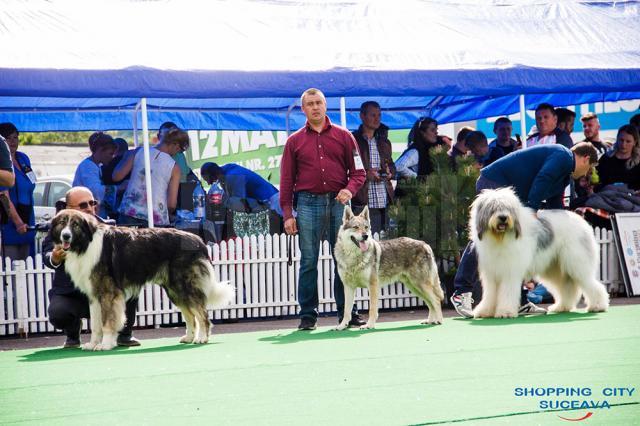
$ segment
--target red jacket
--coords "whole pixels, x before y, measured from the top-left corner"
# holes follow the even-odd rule
[[[346,129],[331,123],[327,116],[323,130],[319,133],[313,130],[308,123],[289,137],[285,146],[281,162],[280,185],[280,203],[285,220],[292,217],[294,192],[307,191],[315,194],[336,193],[343,189],[348,189],[352,194],[356,194],[364,182],[365,178],[365,169],[356,169],[354,156],[360,156],[357,144],[350,132]]]

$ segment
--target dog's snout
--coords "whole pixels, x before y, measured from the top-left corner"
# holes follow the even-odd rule
[[[501,223],[506,223],[508,219],[508,216],[506,215],[500,215],[499,214],[498,219]]]
[[[71,236],[72,236],[70,231],[65,230],[61,232],[61,237],[62,241],[67,242],[71,240]]]
[[[363,234],[362,237],[362,241],[366,241],[368,238],[368,234]]]

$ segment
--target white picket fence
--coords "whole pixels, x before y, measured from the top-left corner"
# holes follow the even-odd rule
[[[297,282],[300,254],[296,236],[293,246],[295,251],[292,265],[287,264],[286,238],[285,234],[269,236],[251,236],[211,246],[211,257],[220,280],[230,281],[236,287],[236,299],[229,307],[209,313],[213,319],[268,318],[295,315],[297,308]],[[0,335],[38,333],[55,331],[47,319],[48,291],[52,286],[53,271],[43,265],[41,255],[36,255],[35,260],[11,262],[7,258],[0,274],[3,282],[0,286]],[[140,292],[136,326],[144,327],[180,323],[181,315],[160,286],[148,284]],[[611,231],[596,229],[595,233],[600,249],[600,279],[612,293],[617,293],[621,285],[619,263]],[[336,306],[333,296],[332,283],[334,266],[327,241],[322,244],[318,266],[319,312],[335,312]],[[400,283],[381,288],[380,308],[397,308],[423,306],[423,302],[410,294]],[[356,298],[358,309],[368,310],[368,291],[359,289]]]

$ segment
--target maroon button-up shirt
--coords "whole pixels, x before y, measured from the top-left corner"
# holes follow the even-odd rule
[[[293,192],[306,191],[316,194],[324,194],[330,192],[338,192],[343,189],[348,189],[354,196],[364,183],[366,174],[364,168],[356,169],[354,155],[360,155],[356,141],[348,130],[332,124],[327,116],[323,130],[319,133],[313,130],[308,123],[289,137],[285,146],[281,162],[280,185],[280,203],[285,220],[292,217],[293,203]]]

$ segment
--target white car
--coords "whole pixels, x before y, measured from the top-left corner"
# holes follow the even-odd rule
[[[56,202],[64,198],[66,193],[72,186],[73,176],[50,176],[38,177],[37,183],[33,193],[34,199],[34,203],[35,219],[36,223],[45,222],[50,220],[55,216],[56,210]]]

